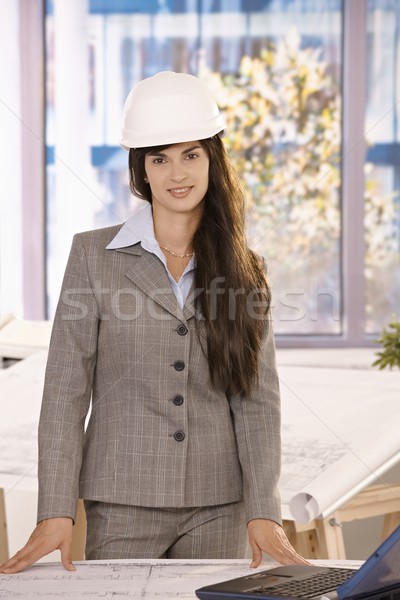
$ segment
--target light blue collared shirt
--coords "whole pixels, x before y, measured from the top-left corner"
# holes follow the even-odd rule
[[[154,235],[152,208],[149,202],[142,203],[131,217],[125,222],[117,234],[105,249],[115,249],[122,248],[136,244],[140,242],[143,249],[156,255],[163,263],[174,293],[181,308],[183,308],[190,290],[194,277],[194,270],[196,265],[194,255],[191,259],[184,271],[178,282],[173,278],[168,269],[166,259]]]

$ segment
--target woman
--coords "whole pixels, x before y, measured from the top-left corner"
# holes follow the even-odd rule
[[[136,85],[125,104],[122,146],[128,148],[131,192],[147,201],[125,224],[75,235],[53,326],[39,428],[39,501],[38,524],[26,546],[0,568],[0,572],[17,572],[58,547],[65,569],[74,570],[70,555],[72,528],[78,497],[84,498],[88,524],[86,559],[139,558],[243,558],[247,533],[253,553],[252,567],[260,565],[263,550],[283,564],[306,562],[291,547],[280,525],[280,505],[277,487],[280,465],[280,425],[279,390],[269,312],[270,295],[261,260],[247,247],[244,230],[244,198],[219,137],[225,125],[210,91],[201,81],[191,75],[162,72]],[[83,425],[92,399],[92,410],[86,434]]]

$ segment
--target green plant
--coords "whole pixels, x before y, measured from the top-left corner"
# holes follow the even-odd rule
[[[378,366],[381,370],[388,367],[391,369],[394,367],[400,368],[400,322],[393,321],[385,328],[383,330],[380,337],[376,341],[383,346],[383,350],[375,354],[379,357],[371,366]]]

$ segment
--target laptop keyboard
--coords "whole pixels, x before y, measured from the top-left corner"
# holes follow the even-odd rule
[[[308,576],[307,579],[302,580],[290,581],[273,586],[262,586],[252,590],[252,594],[262,594],[267,593],[287,597],[293,596],[301,598],[308,598],[334,590],[340,585],[349,579],[356,572],[352,569],[338,569]]]

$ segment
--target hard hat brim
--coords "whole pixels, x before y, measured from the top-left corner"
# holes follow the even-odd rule
[[[142,148],[163,145],[179,143],[205,139],[212,137],[217,134],[223,135],[226,126],[223,115],[220,114],[212,118],[209,122],[196,124],[192,124],[189,130],[186,124],[181,129],[175,126],[173,130],[169,129],[162,131],[149,131],[133,132],[128,129],[123,129],[120,144],[124,149],[128,150],[131,148]]]

